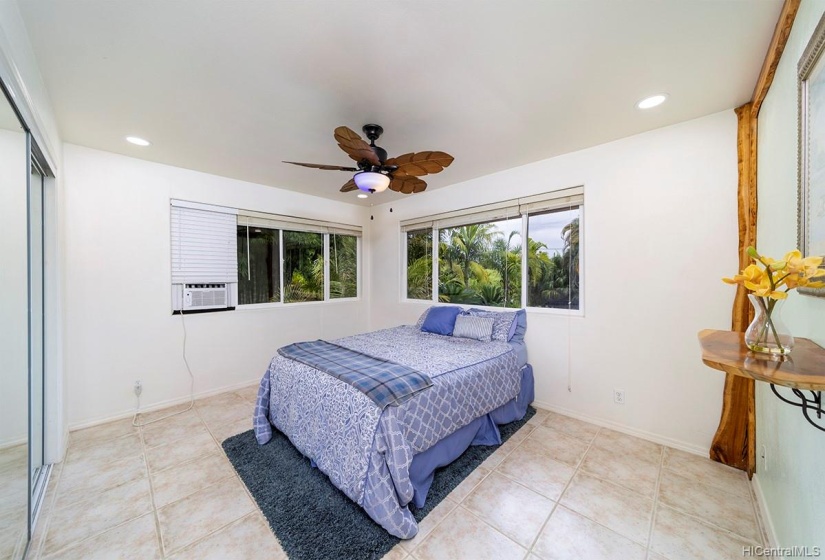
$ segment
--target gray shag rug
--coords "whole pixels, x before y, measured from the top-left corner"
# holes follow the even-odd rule
[[[223,448],[234,467],[255,499],[289,558],[293,560],[349,560],[380,559],[401,540],[388,533],[371,519],[363,510],[333,485],[323,473],[310,466],[309,460],[300,453],[283,434],[275,429],[272,441],[259,447],[251,430],[229,438],[223,442]],[[499,446],[472,446],[451,464],[437,470],[424,507],[419,509],[410,506],[415,518],[419,522]],[[530,406],[523,419],[500,427],[502,440],[506,441],[536,413]]]

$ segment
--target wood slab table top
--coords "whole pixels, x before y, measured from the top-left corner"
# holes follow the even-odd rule
[[[825,391],[825,349],[808,339],[795,337],[795,344],[792,351],[788,356],[780,357],[750,351],[745,344],[743,333],[707,329],[699,332],[699,340],[701,345],[703,362],[710,367],[728,373],[782,386],[815,391]]]

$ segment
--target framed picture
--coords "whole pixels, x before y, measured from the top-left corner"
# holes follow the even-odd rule
[[[799,62],[798,69],[799,106],[798,229],[799,248],[804,256],[825,256],[825,55],[825,15],[823,15]],[[800,288],[799,292],[825,298],[825,289]]]

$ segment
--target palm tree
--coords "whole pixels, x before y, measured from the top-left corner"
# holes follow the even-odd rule
[[[471,263],[478,263],[478,260],[488,251],[497,232],[493,223],[484,223],[458,227],[451,230],[450,241],[451,245],[456,248],[462,268],[465,286],[469,285],[471,267]]]

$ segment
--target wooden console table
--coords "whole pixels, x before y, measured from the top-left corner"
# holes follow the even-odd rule
[[[808,421],[818,429],[825,431],[825,412],[823,408],[822,393],[825,389],[825,349],[806,338],[795,338],[795,344],[790,356],[778,357],[750,351],[745,344],[743,333],[714,330],[703,330],[699,334],[703,362],[710,367],[727,373],[769,383],[775,395],[784,402],[802,409],[803,414]],[[790,388],[798,402],[786,398],[777,391],[776,385]],[[804,391],[811,392],[809,397]]]

